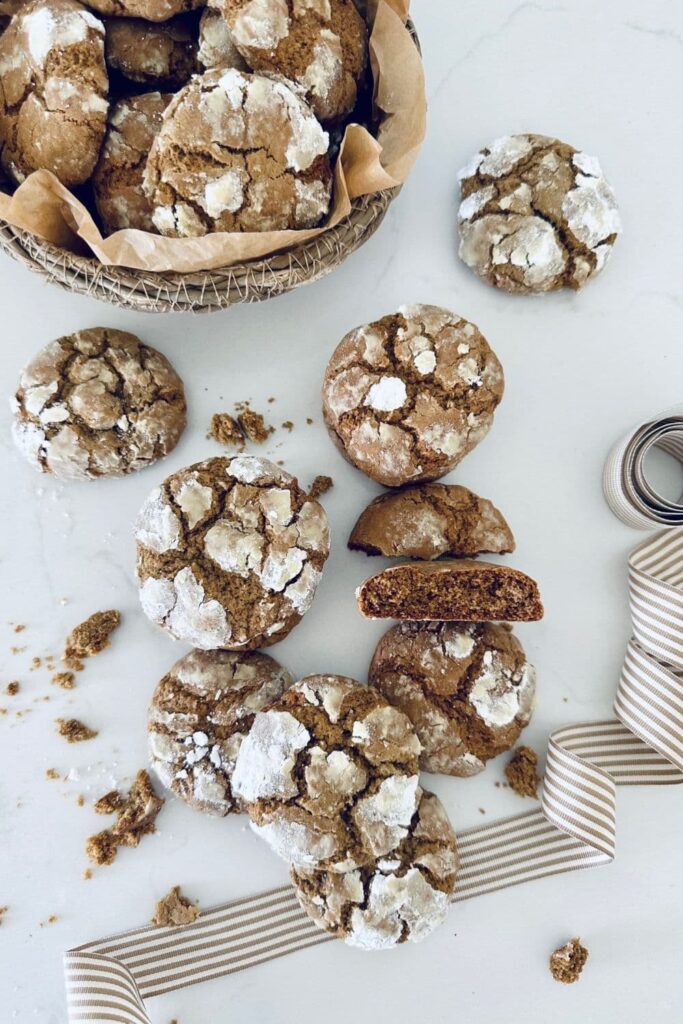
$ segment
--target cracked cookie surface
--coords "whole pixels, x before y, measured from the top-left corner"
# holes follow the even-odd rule
[[[172,97],[169,93],[150,92],[120,99],[111,107],[106,136],[92,180],[95,201],[104,232],[108,234],[119,230],[132,228],[157,232],[152,220],[153,206],[141,188],[148,153],[152,143],[161,126],[163,113]]]
[[[374,499],[361,515],[353,528],[348,544],[350,550],[361,550],[367,554],[433,560],[445,555],[456,557],[470,557],[482,553],[511,553],[515,547],[514,538],[503,516],[493,504],[460,485],[422,484],[393,493],[384,494]]]
[[[197,40],[193,22],[185,16],[181,15],[166,22],[155,23],[133,18],[108,19],[106,23],[105,52],[107,64],[129,80],[153,88],[175,90],[185,84],[197,68]]]
[[[499,137],[475,155],[460,173],[461,199],[459,214],[460,258],[489,284],[513,293],[537,293],[568,287],[578,290],[602,269],[609,258],[621,226],[616,199],[597,159],[553,138],[532,134]]]
[[[88,0],[88,6],[105,15],[126,18],[136,17],[152,22],[164,22],[176,15],[196,9],[204,5],[204,0]]]
[[[322,392],[324,418],[331,436],[346,458],[378,483],[391,487],[437,479],[453,469],[487,434],[504,390],[503,368],[486,340],[474,325],[455,314],[435,306],[418,305],[399,308],[398,313],[352,331],[340,343],[327,365]]]
[[[266,459],[243,455],[232,458],[213,458],[178,471],[151,492],[141,509],[136,522],[137,570],[142,607],[148,617],[175,637],[203,650],[249,650],[279,642],[299,622],[312,603],[329,550],[329,533],[326,514],[319,502],[310,500],[292,476]]]
[[[14,411],[13,436],[18,449],[35,468],[66,480],[122,475],[145,468],[174,449],[187,423],[183,383],[165,357],[127,332],[104,328],[93,328],[60,338],[46,346],[23,370],[12,406]]]
[[[408,834],[393,851],[368,866],[343,873],[291,871],[291,879],[301,906],[318,926],[353,946],[366,950],[388,949],[407,941],[420,942],[445,920],[455,885],[458,867],[456,837],[444,808],[436,796],[422,790],[418,807],[409,827]]]
[[[144,177],[144,187],[154,206],[153,221],[163,235],[188,237],[201,236],[210,231],[269,231],[315,227],[329,211],[332,183],[328,136],[309,107],[286,83],[230,69],[216,68],[194,78],[174,98],[165,111],[162,126],[151,148]]]
[[[268,842],[274,852],[297,868],[346,872],[386,855],[407,837],[419,801],[418,770],[419,741],[408,718],[390,705],[378,691],[345,677],[315,674],[296,683],[270,709],[257,715],[250,731],[241,746],[233,776],[233,790],[249,812],[253,830]]]
[[[256,71],[279,75],[297,84],[322,122],[332,122],[350,114],[356,103],[358,88],[367,64],[367,26],[351,0],[217,0],[230,28],[232,39],[251,67]]]
[[[199,811],[220,816],[242,810],[232,792],[231,779],[238,751],[253,722],[255,715],[276,700],[294,681],[291,675],[271,657],[258,652],[240,654],[219,650],[215,651],[193,651],[178,661],[156,686],[148,713],[148,740],[152,767],[164,785],[180,798]]]
[[[235,45],[226,20],[220,10],[214,7],[206,7],[202,13],[199,24],[199,38],[198,61],[205,69],[209,69],[218,67],[231,68],[241,71],[248,71],[249,67]]]
[[[405,623],[392,627],[381,639],[373,656],[369,672],[370,682],[394,705],[410,717],[422,745],[420,767],[426,771],[458,776],[472,776],[483,770],[488,760],[512,748],[531,718],[535,691],[535,670],[528,662],[520,642],[505,624],[437,623]]]
[[[20,183],[33,171],[43,168],[52,172],[66,186],[80,185],[89,178],[95,165],[104,135],[108,108],[108,79],[104,55],[104,26],[100,20],[74,0],[33,0],[22,7],[0,39],[0,163],[13,180]]]

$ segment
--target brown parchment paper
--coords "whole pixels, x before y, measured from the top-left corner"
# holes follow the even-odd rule
[[[188,272],[214,269],[265,256],[316,237],[349,215],[352,199],[403,184],[418,154],[426,129],[426,106],[424,72],[420,56],[406,25],[410,0],[371,0],[369,17],[372,28],[369,45],[375,104],[384,114],[376,139],[362,126],[353,123],[346,128],[335,172],[333,207],[325,227],[299,231],[253,232],[218,232],[198,238],[166,238],[142,230],[121,230],[104,239],[87,208],[48,171],[35,171],[12,194],[0,193],[0,218],[17,228],[27,230],[54,244],[81,255],[92,254],[103,264],[157,272],[169,271]]]

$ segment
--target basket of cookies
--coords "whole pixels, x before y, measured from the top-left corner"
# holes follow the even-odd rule
[[[265,300],[328,274],[373,234],[410,171],[424,136],[426,117],[424,74],[407,0],[218,0],[208,7],[195,0],[4,0],[0,49],[0,247],[59,286],[138,311],[214,311],[239,302]]]

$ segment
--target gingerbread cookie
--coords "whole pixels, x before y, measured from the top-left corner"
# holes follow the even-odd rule
[[[151,148],[143,185],[155,208],[153,220],[160,233],[170,236],[199,236],[211,231],[271,231],[314,227],[329,211],[332,175],[328,153],[329,139],[308,106],[286,83],[219,67],[198,76],[176,95],[164,114],[163,125]]]
[[[159,683],[153,695],[148,715],[149,746],[152,766],[165,786],[195,809],[211,814],[222,816],[241,810],[232,793],[231,780],[237,753],[257,713],[277,699],[295,680],[273,658],[259,652],[237,654],[221,650],[206,652],[194,650],[178,661]]]
[[[367,26],[351,0],[219,0],[235,45],[255,71],[279,75],[299,86],[318,117],[324,122],[338,120],[350,114],[355,106],[358,89],[367,62]]]
[[[292,476],[266,459],[243,455],[232,458],[213,458],[178,471],[151,492],[141,508],[136,524],[137,570],[142,607],[148,617],[172,635],[201,649],[250,650],[282,640],[307,612],[313,600],[329,550],[329,534],[326,515],[320,503],[310,500]]]
[[[395,706],[410,718],[422,745],[420,767],[426,771],[458,776],[471,776],[483,770],[488,760],[512,748],[531,718],[535,691],[535,671],[526,658],[522,647],[508,625],[455,622],[420,622],[395,625],[381,638],[373,657],[369,673],[370,682]]]
[[[367,618],[391,618],[403,621],[536,621],[543,617],[544,611],[536,582],[519,570],[481,561],[464,560],[406,563],[389,568],[366,580],[357,590],[359,610]]]
[[[126,18],[138,18],[152,22],[165,22],[174,16],[203,6],[204,0],[88,0],[88,6],[105,15]]]
[[[504,391],[503,371],[499,361],[476,326],[440,307],[418,305],[403,307],[395,314],[350,332],[337,347],[327,367],[323,387],[323,413],[330,435],[348,460],[377,482],[394,488],[407,483],[438,479],[452,469],[486,436]]]
[[[388,854],[407,837],[419,800],[417,767],[420,745],[407,717],[389,705],[379,692],[346,677],[315,675],[297,682],[268,710],[257,715],[250,732],[242,744],[233,775],[233,793],[246,805],[254,831],[266,840],[274,851],[297,869],[322,869],[343,873]]]
[[[456,838],[444,808],[435,795],[424,791],[406,837],[391,853],[367,866],[340,873],[322,871],[306,873],[293,869],[291,877],[300,904],[317,925],[350,945],[366,950],[388,949],[407,941],[420,942],[445,920],[455,885],[458,863]]]
[[[35,468],[65,480],[121,475],[142,469],[163,457],[175,447],[186,425],[186,408],[183,383],[165,357],[127,332],[105,328],[93,328],[57,339],[45,347],[22,371],[17,392],[12,403],[14,411],[13,436],[18,449]]]
[[[206,7],[202,14],[199,24],[199,47],[197,56],[199,62],[205,69],[209,69],[218,67],[231,68],[241,71],[249,71],[248,65],[237,49],[232,39],[227,21],[219,9],[212,7]]]
[[[33,170],[44,169],[50,171],[66,186],[80,185],[89,178],[94,168],[104,136],[108,109],[108,79],[104,55],[104,27],[101,21],[75,0],[28,0],[0,38],[0,164],[15,182],[22,182]]]
[[[367,554],[433,560],[445,555],[456,557],[470,557],[483,553],[509,553],[515,550],[515,540],[504,517],[492,503],[459,485],[424,484],[378,496],[363,512],[354,526],[347,546],[352,550],[361,550]]]
[[[111,108],[105,140],[92,180],[95,201],[104,233],[109,234],[117,230],[133,228],[152,232],[156,231],[152,218],[153,207],[141,188],[148,153],[152,143],[161,126],[163,112],[172,98],[170,94],[151,92],[119,99]]]
[[[108,19],[106,23],[105,53],[108,66],[117,71],[127,79],[152,88],[175,90],[185,84],[197,68],[197,50],[196,29],[188,18],[182,15],[162,23],[153,23],[133,18]]]
[[[460,173],[462,199],[459,210],[460,258],[486,282],[510,292],[523,293],[545,292],[566,287],[577,289],[602,270],[622,227],[614,192],[606,180],[597,159],[553,138],[532,134],[499,137],[478,153]]]

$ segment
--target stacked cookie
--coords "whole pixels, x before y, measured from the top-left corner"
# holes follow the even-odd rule
[[[31,0],[19,7],[0,37],[0,166],[16,184],[36,170],[49,169],[67,188],[91,184],[94,211],[105,234],[129,227],[176,237],[197,237],[212,231],[270,231],[311,228],[324,221],[331,203],[335,150],[341,129],[351,116],[366,117],[359,107],[367,68],[367,24],[351,0],[224,0],[200,13],[201,0],[90,0],[85,6],[75,0]]]

